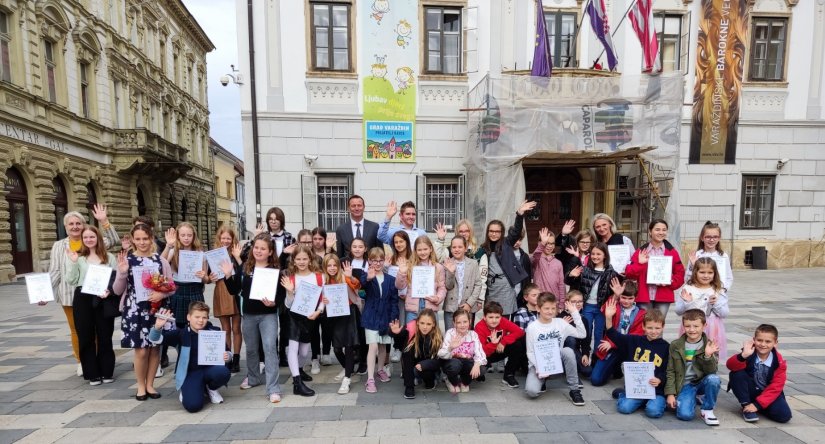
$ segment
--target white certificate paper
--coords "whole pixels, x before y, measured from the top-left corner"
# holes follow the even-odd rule
[[[273,302],[275,299],[280,271],[279,269],[256,267],[253,272],[253,277],[249,295],[249,299],[260,300],[266,299]]]
[[[399,268],[398,266],[388,266],[386,271],[387,273],[395,278],[398,274]]]
[[[716,263],[718,274],[719,274],[720,282],[724,283],[727,277],[728,263],[728,258],[721,256],[708,256]]]
[[[534,345],[534,352],[538,374],[543,377],[564,372],[560,355],[559,340],[556,338],[550,338],[540,341],[536,341]]]
[[[225,339],[227,333],[223,331],[203,330],[198,331],[198,348],[197,365],[224,365]]]
[[[41,302],[47,302],[54,301],[54,293],[51,284],[50,274],[46,273],[33,273],[25,275],[26,287],[30,304],[35,304]]]
[[[203,271],[204,252],[199,251],[182,250],[178,252],[178,270],[176,278],[177,282],[190,283],[201,283],[203,280],[194,274],[199,271]]]
[[[323,288],[319,286],[306,281],[298,280],[295,295],[290,311],[300,315],[307,316],[314,312],[317,306]]]
[[[134,284],[136,303],[148,301],[148,297],[151,290],[143,286],[143,276],[144,272],[152,274],[158,273],[159,267],[156,265],[142,266],[138,266],[132,267],[132,273]]]
[[[655,388],[649,382],[654,376],[654,364],[651,362],[622,362],[625,384],[625,389],[626,397],[632,399],[655,399],[656,395]]]
[[[327,317],[337,317],[350,315],[350,306],[349,301],[348,288],[346,284],[335,284],[331,285],[325,285],[323,288],[323,294],[329,301],[326,307],[326,313]]]
[[[623,244],[621,245],[608,245],[608,251],[610,258],[610,264],[615,271],[623,275],[626,267],[630,260],[630,253],[628,247]]]
[[[205,256],[211,272],[217,275],[218,279],[222,279],[226,277],[222,270],[221,265],[226,262],[232,263],[226,247],[222,247],[205,252]]]
[[[412,279],[411,287],[413,291],[411,296],[415,298],[423,298],[429,296],[433,296],[435,293],[435,272],[436,270],[434,266],[414,266],[412,273]]]
[[[82,293],[91,295],[100,296],[107,290],[113,269],[107,266],[96,264],[89,264],[82,286],[81,291]]]
[[[670,285],[672,281],[672,269],[673,265],[671,256],[649,256],[647,274],[647,284],[653,284]]]

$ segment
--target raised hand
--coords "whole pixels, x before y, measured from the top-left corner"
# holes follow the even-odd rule
[[[567,220],[563,226],[561,232],[562,235],[568,235],[573,232],[576,223],[575,220]]]
[[[686,302],[690,302],[694,299],[693,298],[691,294],[686,288],[682,288],[680,295],[682,299]]]
[[[297,247],[299,245],[296,243],[291,244],[291,245],[284,247],[283,252],[284,253],[291,255]]]
[[[746,359],[752,355],[755,351],[755,345],[753,339],[748,339],[744,341],[741,356]]]
[[[549,243],[549,229],[546,227],[544,227],[539,230],[540,242],[543,246]]]
[[[367,280],[371,280],[374,279],[377,273],[375,267],[371,266],[369,266],[367,270]]]
[[[348,278],[352,278],[352,271],[353,269],[351,263],[352,262],[346,261],[342,263],[342,267],[344,276]]]
[[[562,318],[564,321],[564,322],[569,324],[573,322],[573,320],[572,316],[565,316]]]
[[[95,203],[93,207],[93,217],[103,225],[104,225],[108,222],[107,205]]]
[[[325,243],[327,250],[331,250],[336,244],[337,239],[336,237],[336,233],[332,232],[333,233],[328,233],[326,238]]]
[[[174,246],[177,240],[177,236],[176,229],[173,227],[169,227],[165,232],[165,241],[168,246]]]
[[[281,284],[285,289],[286,291],[291,293],[295,291],[295,286],[290,279],[286,276],[282,276],[281,279]]]
[[[611,297],[606,301],[605,308],[605,317],[612,320],[614,315],[617,311],[617,298]]]
[[[713,295],[712,294],[708,300],[708,301],[710,305],[715,305],[718,300],[718,296],[715,292]]]
[[[689,254],[689,258],[690,266],[693,267],[695,263],[698,258],[697,251],[691,251]]]
[[[242,248],[240,244],[240,242],[232,247],[231,254],[236,260],[236,261],[240,262],[241,260],[241,256]]]
[[[565,301],[565,310],[572,315],[578,312],[577,306],[568,300],[569,301]]]
[[[233,266],[229,261],[225,261],[220,264],[221,270],[224,274],[227,277],[231,275],[233,271]]]
[[[69,258],[72,263],[77,262],[79,256],[78,252],[71,250],[71,249],[67,244],[66,250],[66,254],[68,258]]]
[[[267,231],[264,224],[262,223],[258,223],[254,232],[255,236],[257,236]]]
[[[408,271],[408,265],[409,265],[406,259],[407,258],[399,258],[397,261],[397,265],[399,268],[398,274],[406,274]]]
[[[581,274],[583,269],[581,266],[577,266],[571,270],[569,274],[570,276],[575,277],[579,277]]]
[[[446,237],[447,231],[443,224],[441,222],[437,222],[435,228],[435,232],[439,241],[444,241]]]
[[[639,264],[645,264],[648,262],[649,256],[648,252],[645,250],[640,250],[638,256],[638,260]]]
[[[126,250],[126,251],[130,250],[132,246],[131,237],[129,234],[125,234],[121,239],[121,246],[122,250]]]
[[[172,315],[172,311],[169,309],[162,308],[157,312],[156,316],[155,329],[159,330],[169,321],[173,319]]]
[[[457,332],[451,339],[449,347],[452,350],[460,346],[462,342],[462,336],[461,338]]]
[[[488,336],[489,342],[497,344],[499,343],[502,337],[502,335],[498,335],[497,336],[496,331],[491,331],[490,335]]]
[[[386,212],[386,220],[390,220],[394,217],[397,212],[397,205],[396,201],[392,200],[387,203]]]
[[[704,354],[706,357],[710,357],[720,351],[720,348],[718,344],[714,341],[710,339],[709,338],[705,348]]]
[[[620,281],[618,277],[613,277],[610,283],[610,287],[613,292],[613,294],[617,296],[621,296],[623,293],[625,289],[625,285],[624,283]]]
[[[454,258],[448,258],[444,261],[443,265],[450,273],[455,274],[457,267],[457,266],[456,262]]]
[[[127,259],[127,255],[126,251],[122,251],[118,254],[117,261],[117,268],[118,272],[124,274],[128,272],[129,266]]]
[[[400,321],[397,318],[389,323],[389,327],[391,332],[396,335],[397,335],[401,332],[402,328]]]
[[[579,257],[579,252],[577,246],[573,245],[571,245],[567,247],[566,246],[565,251],[573,256],[578,257]]]
[[[524,200],[526,201],[522,202],[517,211],[518,215],[522,216],[526,212],[530,211],[535,207],[537,203],[534,201],[530,201]]]

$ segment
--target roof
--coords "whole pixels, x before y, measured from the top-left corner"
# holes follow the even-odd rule
[[[240,175],[244,175],[244,166],[243,161],[235,156],[234,154],[227,150],[216,141],[210,137],[210,148],[216,155],[220,155],[230,160],[234,164],[234,168]]]

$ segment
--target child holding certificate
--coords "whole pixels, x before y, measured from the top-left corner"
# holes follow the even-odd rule
[[[390,330],[394,340],[395,348],[402,351],[401,363],[405,389],[404,395],[405,399],[415,399],[415,379],[420,378],[423,382],[425,389],[430,390],[434,389],[436,384],[436,375],[441,366],[438,357],[438,352],[442,346],[443,338],[438,326],[435,312],[429,309],[423,309],[415,321],[411,321],[404,327],[397,318],[390,323]]]
[[[611,282],[611,287],[614,296],[607,302],[618,301],[618,306],[607,325],[612,325],[617,332],[622,335],[644,335],[643,321],[646,311],[635,304],[635,300],[638,290],[638,286],[635,281],[627,280],[621,283],[619,278],[615,277]],[[605,336],[596,346],[596,356],[591,374],[591,385],[596,386],[603,386],[608,382],[611,376],[620,372],[622,363],[615,343]],[[606,321],[608,317],[607,308],[608,304],[604,304],[603,309]]]
[[[685,281],[689,281],[693,272],[696,260],[703,257],[708,257],[712,259],[716,262],[719,273],[722,286],[725,293],[732,288],[733,280],[730,258],[727,253],[723,251],[721,244],[721,229],[718,224],[707,221],[702,228],[699,237],[697,250],[690,253],[688,265],[685,274]]]
[[[180,346],[180,353],[175,372],[175,387],[180,392],[179,399],[186,410],[191,413],[199,412],[204,405],[204,389],[213,404],[223,403],[223,399],[217,389],[227,384],[231,376],[230,371],[225,365],[199,365],[198,354],[208,352],[200,349],[198,336],[201,331],[221,331],[208,322],[210,309],[205,302],[195,301],[190,304],[186,317],[188,326],[181,329],[161,331],[168,318],[172,314],[171,310],[161,309],[149,336],[149,340],[156,344],[165,343],[171,346]],[[223,361],[229,360],[230,356],[229,351],[223,351]]]
[[[337,255],[329,252],[324,259],[324,285],[346,284],[350,311],[350,315],[332,317],[328,318],[328,324],[333,334],[332,343],[335,355],[343,369],[343,375],[340,379],[341,383],[338,393],[343,394],[349,393],[352,375],[358,355],[360,320],[360,314],[358,306],[362,303],[357,293],[360,288],[360,281],[353,277],[353,271],[349,262],[342,265]]]
[[[526,393],[530,398],[537,398],[542,392],[541,388],[545,380],[553,374],[564,373],[570,390],[569,394],[573,404],[582,407],[585,403],[578,385],[579,380],[575,353],[570,348],[562,347],[567,337],[584,338],[587,334],[578,309],[567,301],[565,308],[573,319],[575,326],[569,324],[556,316],[558,310],[555,296],[550,293],[545,293],[539,296],[537,303],[540,314],[539,318],[529,325],[525,333],[528,364],[527,378],[525,383]]]
[[[215,284],[213,296],[214,315],[218,318],[221,324],[221,329],[226,332],[226,343],[230,350],[234,351],[231,362],[227,363],[232,373],[239,373],[240,353],[243,341],[241,330],[241,321],[240,308],[236,297],[228,291],[225,279],[214,280]],[[237,247],[238,258],[241,250],[235,231],[230,227],[224,225],[219,227],[215,236],[214,249],[223,248],[231,255]]]
[[[610,286],[612,279],[618,275],[610,264],[610,257],[607,245],[598,242],[591,248],[588,262],[586,266],[578,266],[571,270],[565,281],[571,288],[578,290],[582,293],[584,300],[584,306],[580,314],[586,324],[586,328],[592,333],[593,343],[598,346],[602,338],[604,331],[604,315],[601,309],[606,301],[612,294]]]
[[[643,245],[632,255],[631,260],[625,270],[626,278],[638,281],[639,289],[636,301],[638,305],[648,311],[652,308],[660,310],[663,314],[667,315],[669,307],[674,301],[674,292],[680,288],[684,282],[685,270],[678,252],[674,246],[666,240],[668,231],[668,223],[662,219],[655,219],[649,223],[649,243]],[[650,257],[670,258],[663,260],[657,260],[651,265]]]
[[[447,290],[444,266],[437,261],[433,244],[427,236],[419,236],[414,243],[414,253],[411,264],[405,261],[399,261],[398,281],[401,288],[407,288],[405,299],[406,323],[417,318],[418,313],[425,308],[429,308],[437,312],[445,298]],[[432,279],[433,283],[424,282],[420,275],[417,279],[415,274],[418,269],[422,274],[426,267],[431,267],[433,272],[427,279]],[[421,292],[421,287],[426,286],[434,290],[431,294],[423,294],[430,291]],[[416,270],[415,267],[421,267]]]
[[[226,276],[225,280],[228,291],[233,294],[240,294],[243,319],[242,327],[244,343],[246,341],[246,357],[247,375],[239,386],[244,391],[265,382],[267,395],[273,404],[281,401],[281,391],[278,380],[279,376],[278,354],[276,341],[279,321],[276,300],[283,298],[283,287],[279,285],[276,276],[273,282],[266,282],[271,289],[268,295],[259,299],[250,298],[256,269],[279,269],[279,262],[275,259],[274,250],[268,233],[256,235],[252,241],[251,255],[241,264],[241,249],[237,245],[232,252],[234,264],[224,263],[221,268]],[[258,350],[261,344],[264,351],[265,375],[261,375]]]
[[[369,252],[369,270],[361,278],[361,286],[365,291],[361,324],[365,331],[365,338],[368,345],[367,364],[367,380],[365,384],[366,393],[376,393],[377,389],[374,379],[377,354],[379,363],[383,364],[386,359],[387,351],[385,345],[393,343],[389,331],[390,322],[398,319],[398,294],[400,277],[406,274],[406,270],[399,272],[399,280],[389,274],[383,273],[384,257],[384,250],[380,247],[374,247]],[[389,382],[390,378],[383,369],[378,371],[378,377],[383,382]]]
[[[726,333],[723,320],[729,315],[728,299],[721,282],[717,267],[717,263],[709,257],[703,257],[696,260],[693,274],[682,289],[680,293],[680,297],[676,298],[676,314],[681,315],[688,309],[699,309],[705,312],[706,320],[705,332],[719,347],[719,360],[727,360]],[[680,334],[685,332],[680,328]]]
[[[108,313],[106,305],[117,304],[119,298],[110,294],[111,274],[117,266],[117,261],[113,254],[107,252],[102,235],[94,225],[86,225],[81,233],[82,245],[79,252],[67,250],[66,254],[70,260],[68,265],[66,279],[70,285],[75,287],[73,302],[73,313],[79,344],[80,359],[84,377],[92,386],[114,382],[115,355],[112,346],[112,339],[115,317]],[[93,276],[105,290],[97,294],[88,294],[83,292],[87,278],[91,273],[99,273],[99,276]],[[90,266],[98,265],[91,270]]]
[[[475,331],[470,330],[470,314],[462,309],[458,309],[453,315],[454,328],[452,328],[445,333],[444,340],[438,353],[442,368],[447,378],[445,382],[449,391],[454,394],[461,392],[469,392],[469,385],[472,380],[478,378],[481,374],[481,367],[487,363],[486,355],[478,335]]]
[[[324,310],[324,305],[320,297],[310,302],[313,310],[307,315],[296,313],[293,307],[298,295],[297,293],[301,287],[323,286],[323,279],[319,269],[310,245],[299,244],[293,251],[288,271],[288,275],[281,278],[281,284],[286,290],[286,307],[290,309],[289,316],[289,343],[287,351],[289,368],[293,379],[293,393],[302,396],[314,396],[315,392],[304,384],[304,381],[312,381],[312,377],[305,372],[302,367],[309,361],[313,327],[317,329],[316,320]]]

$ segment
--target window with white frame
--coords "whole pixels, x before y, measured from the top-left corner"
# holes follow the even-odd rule
[[[425,72],[432,74],[460,74],[462,70],[462,43],[461,39],[462,27],[461,9],[457,7],[424,7],[426,30],[425,41]]]
[[[463,177],[459,176],[429,175],[424,177],[426,182],[425,189],[425,216],[424,227],[431,232],[438,223],[455,227],[456,223],[463,217]]]
[[[0,80],[7,82],[11,82],[11,35],[9,29],[9,16],[5,11],[0,11]]]
[[[320,174],[316,176],[317,178],[317,198],[318,226],[322,227],[329,232],[333,231],[341,224],[347,221],[349,217],[347,201],[353,190],[353,179],[352,175],[344,174]]]
[[[576,17],[576,13],[571,12],[551,11],[545,11],[544,15],[551,53],[554,67],[575,67],[575,42],[573,38],[576,32],[577,21]]]
[[[784,68],[787,39],[787,28],[788,22],[787,18],[765,17],[752,17],[752,31],[751,35],[752,43],[750,55],[749,80],[756,81],[784,81]]]
[[[773,208],[775,185],[775,181],[776,177],[772,175],[743,175],[742,182],[742,196],[740,222],[740,229],[771,229],[773,220]]]
[[[44,40],[44,55],[47,86],[47,98],[49,102],[56,103],[57,101],[57,88],[56,84],[57,80],[57,66],[55,60],[54,47],[54,43],[48,40]]]

